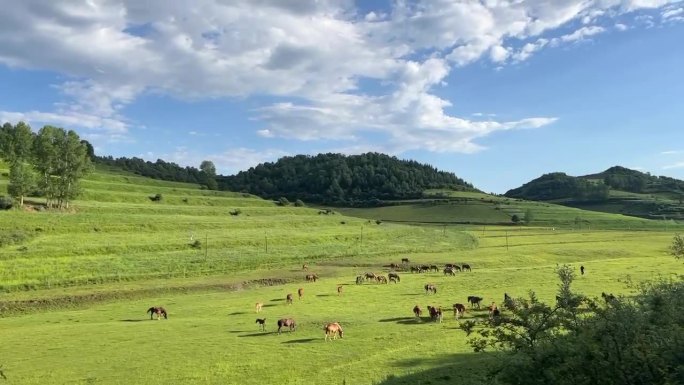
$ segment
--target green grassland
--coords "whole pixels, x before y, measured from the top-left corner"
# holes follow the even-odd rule
[[[534,289],[542,300],[553,301],[556,289],[554,270],[558,264],[585,265],[588,273],[575,281],[576,290],[595,297],[603,291],[630,296],[638,282],[684,274],[683,265],[668,254],[668,246],[679,225],[537,203],[473,194],[454,196],[444,203],[414,202],[380,208],[339,210],[335,215],[323,215],[315,208],[285,207],[244,194],[208,191],[192,185],[159,181],[100,169],[83,181],[84,195],[65,212],[49,212],[33,209],[0,211],[0,286],[0,364],[10,384],[164,384],[397,384],[440,383],[486,384],[485,371],[495,356],[472,354],[456,321],[449,314],[442,324],[412,318],[411,307],[433,305],[450,309],[453,302],[465,303],[468,295],[482,295],[486,302],[501,302],[504,292],[519,297]],[[469,263],[474,271],[447,278],[441,273],[415,274],[401,273],[401,284],[354,284],[354,278],[365,271],[388,272],[387,265],[405,257],[416,263]],[[339,320],[345,329],[344,339],[324,343],[323,323]],[[529,208],[535,212],[535,221],[530,226],[501,226],[515,213],[523,214]],[[295,333],[275,334],[275,321],[282,317],[294,317],[300,325]],[[150,320],[144,310],[161,304],[169,310],[169,320]],[[322,279],[315,283],[305,283],[300,265],[306,262]],[[303,286],[304,297],[288,307],[283,298]],[[449,222],[447,226],[399,224],[388,221]],[[437,295],[426,295],[422,286],[431,281],[439,287]],[[260,332],[253,320],[258,316],[267,318],[267,332]],[[486,311],[468,311],[466,319],[486,317]],[[261,314],[254,314],[254,302],[266,304]],[[147,198],[159,192],[164,198],[158,203]],[[337,296],[336,286],[343,285],[343,295]],[[0,196],[6,184],[0,180]],[[202,247],[190,246],[197,239]],[[455,222],[485,223],[459,225]]]

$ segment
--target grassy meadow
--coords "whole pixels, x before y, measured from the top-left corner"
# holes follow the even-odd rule
[[[110,170],[98,170],[83,181],[84,195],[66,212],[47,212],[31,208],[0,213],[0,364],[9,384],[314,384],[398,384],[439,383],[484,384],[486,369],[496,356],[470,353],[467,338],[449,312],[441,324],[413,318],[412,307],[434,305],[449,309],[454,302],[466,303],[467,295],[483,295],[485,303],[502,301],[504,292],[518,297],[534,289],[542,300],[553,301],[556,289],[556,264],[585,265],[587,274],[577,278],[574,289],[594,297],[605,291],[629,296],[640,281],[674,277],[684,272],[684,266],[668,254],[668,246],[679,225],[528,202],[486,203],[468,212],[463,208],[491,198],[471,195],[460,204],[450,203],[425,210],[420,203],[372,209],[340,209],[328,216],[313,208],[285,207],[249,195],[201,190],[198,186],[153,180]],[[405,257],[416,263],[469,263],[474,271],[447,278],[442,273],[402,274],[400,284],[354,284],[354,278],[365,271],[388,272],[387,265]],[[538,221],[529,226],[499,226],[494,223],[511,220],[509,214],[532,208]],[[338,320],[346,330],[343,339],[325,343],[322,324]],[[296,332],[275,334],[277,318],[294,317],[299,326]],[[387,221],[458,222],[455,217],[486,225],[406,225]],[[169,311],[169,320],[150,320],[146,308],[162,305]],[[303,262],[322,278],[317,283],[304,283]],[[426,295],[422,286],[429,282],[438,285],[437,295]],[[261,333],[254,321],[258,317],[267,319],[267,331]],[[465,319],[486,317],[486,311],[467,311]],[[295,293],[294,305],[284,304],[287,293]],[[265,303],[262,313],[254,313],[255,301]],[[162,202],[152,202],[148,196],[163,194]],[[304,287],[304,299],[297,300],[296,290]],[[343,295],[337,296],[336,286],[343,285]],[[0,179],[0,196],[7,181]]]

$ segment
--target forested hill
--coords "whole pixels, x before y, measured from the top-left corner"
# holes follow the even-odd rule
[[[653,219],[684,219],[684,181],[664,176],[656,176],[619,166],[615,166],[599,173],[577,177],[569,176],[563,173],[556,173],[546,174],[506,193],[507,197],[541,201],[552,201],[569,206],[590,210],[623,214]]]
[[[273,163],[264,163],[232,176],[224,177],[218,176],[219,189],[251,193],[262,197],[276,199],[282,197],[292,200],[300,199],[307,202],[352,205],[366,205],[376,200],[387,200],[420,198],[425,189],[444,188],[458,190],[477,191],[472,185],[457,177],[452,173],[440,171],[431,166],[412,161],[401,160],[380,153],[370,153],[349,156],[329,153],[312,156],[300,155],[292,157],[284,157]]]

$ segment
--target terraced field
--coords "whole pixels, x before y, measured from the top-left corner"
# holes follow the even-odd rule
[[[319,209],[279,206],[252,196],[202,190],[195,186],[151,180],[102,169],[84,181],[85,194],[67,213],[32,210],[0,212],[0,229],[4,245],[0,249],[0,341],[0,365],[10,384],[169,384],[399,384],[486,384],[485,372],[495,356],[471,353],[457,321],[448,316],[442,324],[412,317],[411,307],[433,305],[449,309],[454,302],[465,303],[467,295],[482,295],[486,302],[501,301],[504,292],[519,297],[534,289],[542,300],[553,300],[556,289],[554,270],[558,264],[584,265],[588,272],[576,281],[576,290],[595,297],[603,291],[629,295],[638,281],[673,277],[684,273],[681,263],[667,254],[676,226],[603,214],[600,218],[572,208],[557,225],[505,226],[485,225],[413,226],[375,221],[377,211],[339,210],[367,218],[319,214]],[[440,273],[414,274],[400,272],[400,284],[353,283],[356,276],[366,271],[387,272],[389,262],[398,263],[403,256],[416,263],[468,262],[474,271],[449,278]],[[344,339],[324,343],[322,325],[337,320],[345,327]],[[294,333],[275,334],[275,321],[282,317],[294,317],[300,325]],[[144,310],[161,304],[169,310],[169,320],[151,321]],[[515,202],[517,209],[536,206],[540,220],[558,215],[533,203]],[[322,278],[316,283],[304,283],[303,262]],[[304,287],[304,298],[286,306],[285,295]],[[439,287],[437,295],[426,295],[422,287],[430,281]],[[486,311],[470,310],[465,319],[486,318]],[[259,331],[254,318],[266,317],[267,332]],[[577,212],[592,226],[574,225]],[[259,315],[254,312],[255,301],[266,304]],[[148,197],[160,193],[163,201],[153,203]],[[405,214],[401,220],[419,222],[414,215]],[[338,284],[344,288],[341,296],[336,295]]]

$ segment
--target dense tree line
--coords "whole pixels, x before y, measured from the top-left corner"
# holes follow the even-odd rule
[[[111,156],[101,157],[96,156],[94,159],[96,163],[118,168],[127,171],[143,176],[161,180],[172,181],[205,185],[210,189],[214,190],[218,188],[216,182],[216,169],[214,165],[211,161],[203,161],[199,169],[192,167],[182,167],[175,163],[166,161],[159,159],[155,162],[147,161],[136,157],[130,158],[123,157],[115,158]]]
[[[601,174],[605,183],[612,188],[619,190],[637,193],[652,193],[665,192],[672,193],[676,195],[684,193],[684,181],[664,176],[655,176],[638,171],[618,166],[614,166],[605,171]]]
[[[570,290],[574,273],[567,265],[557,270],[561,281],[555,305],[540,302],[532,291],[528,297],[508,301],[503,312],[478,326],[475,321],[466,321],[460,327],[474,337],[469,340],[475,351],[498,350],[504,355],[498,359],[489,383],[519,385],[553,384],[562,385],[633,385],[641,384],[664,385],[684,383],[684,315],[681,310],[684,306],[684,281],[643,284],[639,294],[632,298],[624,298],[606,294],[603,299],[593,300]]]
[[[92,148],[86,141],[81,141],[78,135],[73,131],[51,126],[45,126],[37,133],[32,132],[31,128],[22,121],[15,125],[4,123],[0,129],[0,157],[8,163],[10,168],[9,173],[8,193],[13,197],[19,200],[21,206],[24,202],[24,197],[30,194],[44,196],[47,201],[47,206],[61,208],[68,207],[70,200],[74,199],[79,193],[79,180],[90,170],[91,162],[88,150]]]
[[[276,199],[283,196],[291,200],[300,199],[304,201],[329,204],[366,205],[376,200],[420,198],[424,190],[432,188],[446,188],[464,190],[474,190],[473,186],[451,173],[440,171],[431,166],[412,161],[401,160],[380,153],[369,153],[351,156],[330,153],[313,156],[301,155],[291,157],[284,157],[273,163],[264,163],[232,176],[218,178],[219,189],[246,192],[267,198]]]
[[[529,182],[518,188],[510,190],[504,195],[513,198],[519,198],[531,200],[541,200],[572,199],[582,201],[600,201],[608,198],[609,188],[606,184],[600,181],[594,182],[579,178],[569,176],[564,173],[549,173]]]

